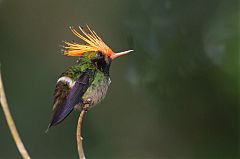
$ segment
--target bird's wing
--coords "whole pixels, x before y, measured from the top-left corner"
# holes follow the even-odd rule
[[[54,95],[54,104],[53,111],[54,111],[52,119],[48,127],[49,128],[58,124],[66,118],[70,113],[73,109],[75,105],[80,104],[82,101],[82,97],[92,82],[95,74],[96,73],[92,70],[85,70],[87,71],[83,72],[73,85],[71,89],[71,84],[61,81],[60,81],[57,83]]]

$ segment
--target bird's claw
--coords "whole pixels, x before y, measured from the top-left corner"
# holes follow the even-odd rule
[[[89,108],[92,103],[92,99],[90,98],[89,98],[83,102],[84,105],[82,109],[86,112],[87,112]]]

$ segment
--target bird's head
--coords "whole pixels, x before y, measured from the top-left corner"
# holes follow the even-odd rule
[[[81,34],[74,29],[75,28],[70,27],[71,31],[78,37],[83,40],[86,44],[82,44],[74,42],[65,42],[64,51],[64,55],[69,56],[77,56],[81,58],[87,58],[94,61],[103,60],[107,63],[111,63],[112,60],[118,57],[128,54],[128,53],[133,51],[134,50],[129,50],[117,53],[113,52],[103,41],[98,35],[87,26],[88,30],[89,33],[85,32],[80,26],[79,28],[82,33],[83,34]]]

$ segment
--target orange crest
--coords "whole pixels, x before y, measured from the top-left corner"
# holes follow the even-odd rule
[[[65,42],[66,46],[64,46],[65,50],[64,51],[64,55],[71,56],[79,56],[87,52],[95,52],[99,51],[108,56],[110,56],[114,54],[114,53],[102,40],[98,35],[87,26],[89,33],[86,33],[80,26],[79,28],[83,34],[84,35],[82,35],[74,29],[75,28],[70,27],[71,31],[78,37],[84,41],[86,42],[86,45],[82,44],[67,42]]]
[[[85,53],[88,52],[97,52],[97,51],[101,52],[105,55],[108,56],[113,59],[127,54],[130,52],[134,51],[133,50],[123,51],[124,52],[115,53],[106,45],[98,35],[87,26],[89,33],[86,33],[80,26],[79,28],[83,34],[84,35],[82,35],[74,29],[75,28],[70,27],[71,31],[78,37],[87,43],[85,44],[80,44],[73,42],[65,42],[66,45],[64,46],[65,50],[64,51],[64,55],[71,56],[80,56]]]

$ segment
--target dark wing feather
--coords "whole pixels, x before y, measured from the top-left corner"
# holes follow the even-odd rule
[[[56,87],[54,93],[54,100],[53,104],[54,102],[53,111],[54,111],[59,107],[61,107],[63,103],[66,99],[69,94],[69,93],[71,89],[68,83],[61,81],[59,81],[56,85]]]
[[[53,117],[48,127],[54,126],[58,124],[66,118],[71,112],[74,108],[74,106],[81,103],[82,97],[93,80],[92,80],[94,76],[94,72],[90,70],[86,70],[88,71],[82,73],[71,89],[68,87],[67,89],[66,86],[61,83],[55,87],[57,88],[55,89],[61,89],[61,88],[65,87],[65,89],[63,91],[67,91],[62,93],[61,90],[60,90],[55,93],[55,102],[58,102],[54,109],[54,112]]]

